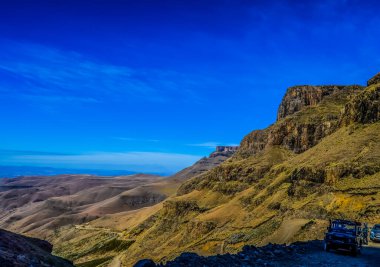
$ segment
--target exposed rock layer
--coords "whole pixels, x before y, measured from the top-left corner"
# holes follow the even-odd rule
[[[369,80],[368,79],[367,85],[369,86],[375,84],[380,83],[380,72],[378,73],[373,77]]]
[[[349,102],[351,97],[363,90],[361,86],[337,86],[297,86],[289,88],[280,105],[278,112],[278,120],[276,123],[264,130],[256,130],[249,134],[242,140],[240,148],[237,154],[244,157],[255,155],[259,153],[266,148],[273,146],[282,146],[296,153],[301,153],[314,146],[324,137],[334,132],[338,127],[341,114],[341,109]]]
[[[327,86],[316,86],[304,85],[302,86],[296,86],[288,88],[288,89],[279,107],[278,113],[277,120],[280,120],[299,111],[306,106],[312,106],[316,105],[321,102],[323,98],[329,95],[336,93],[337,91],[344,90],[345,86],[339,86],[335,85]]]
[[[372,123],[378,121],[380,118],[380,74],[379,76],[379,80],[377,84],[373,84],[370,89],[363,92],[357,96],[345,106],[341,120],[341,125],[348,125],[355,122],[360,123]]]

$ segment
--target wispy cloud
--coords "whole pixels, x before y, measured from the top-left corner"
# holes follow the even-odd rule
[[[199,101],[199,96],[193,91],[194,86],[210,83],[206,81],[204,77],[195,77],[190,74],[160,69],[140,69],[105,63],[75,52],[61,50],[36,44],[22,43],[1,39],[0,46],[2,53],[0,57],[0,94],[22,97],[43,101],[80,101],[90,103],[97,103],[105,100],[112,101],[142,101],[165,102],[173,99],[184,101],[188,100]]]
[[[127,152],[123,153],[111,152],[102,152],[78,154],[59,154],[42,152],[22,151],[7,151],[7,153],[0,153],[0,165],[25,165],[51,167],[61,168],[92,169],[115,170],[121,169],[134,172],[155,173],[173,173],[191,165],[201,157],[199,156],[188,154],[149,152]]]

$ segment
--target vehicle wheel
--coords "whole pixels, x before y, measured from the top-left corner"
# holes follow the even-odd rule
[[[330,247],[327,242],[324,242],[324,249],[326,252],[330,251]]]

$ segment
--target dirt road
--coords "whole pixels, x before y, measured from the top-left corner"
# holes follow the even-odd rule
[[[328,252],[323,251],[322,248],[317,248],[313,251],[304,255],[298,262],[293,265],[298,266],[316,266],[323,267],[327,266],[342,267],[352,266],[361,267],[365,267],[380,266],[380,243],[376,243],[370,242],[369,245],[362,248],[362,252],[358,256],[354,257],[346,253],[334,251]]]
[[[190,267],[194,266],[213,267],[225,266],[238,267],[244,266],[247,267],[262,267],[266,266],[275,267],[363,267],[380,267],[380,244],[371,243],[367,246],[363,247],[361,253],[355,257],[346,252],[336,251],[325,252],[323,249],[323,241],[319,240],[304,242],[297,242],[290,245],[269,244],[263,247],[247,246],[243,247],[242,251],[236,254],[227,254],[204,257],[198,255],[194,253],[184,253],[175,259],[162,265],[157,265],[151,262],[147,265],[139,265],[139,263],[135,266],[180,267]],[[140,264],[147,264],[144,261]]]

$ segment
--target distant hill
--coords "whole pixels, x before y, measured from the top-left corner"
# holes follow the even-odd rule
[[[194,176],[202,174],[222,163],[234,154],[236,147],[219,147],[217,151],[199,161],[192,166],[170,177],[165,177],[143,174],[122,175],[116,176],[101,176],[85,174],[73,174],[23,176],[16,178],[6,178],[0,179],[0,226],[10,230],[44,238],[53,242],[57,253],[66,255],[77,263],[85,263],[87,258],[96,258],[88,262],[92,267],[111,259],[123,248],[130,246],[131,242],[120,237],[120,231],[131,225],[135,226],[150,215],[150,210],[144,215],[146,208],[154,210],[161,207],[162,203],[166,198],[174,195],[181,183]],[[27,174],[47,172],[55,173],[59,172],[68,173],[68,170],[21,167],[21,171],[28,171]],[[18,167],[8,167],[8,174],[20,174]],[[105,249],[94,249],[95,244],[104,244]],[[141,212],[138,217],[134,216],[137,211]],[[90,173],[92,172],[84,169],[83,173]],[[108,256],[104,257],[105,250]],[[75,251],[75,256],[70,252]],[[87,225],[90,221],[93,225]],[[100,255],[101,259],[95,259]],[[105,174],[110,175],[110,171]]]
[[[25,233],[31,233],[37,236],[45,238],[51,233],[60,227],[71,224],[77,224],[86,222],[108,214],[112,214],[122,211],[132,210],[158,203],[167,197],[166,192],[159,191],[159,184],[166,179],[159,176],[139,174],[124,176],[115,176],[71,175],[39,176],[28,176],[17,178],[0,179],[0,226],[9,230]],[[143,190],[140,186],[146,186],[155,183],[151,190]]]

